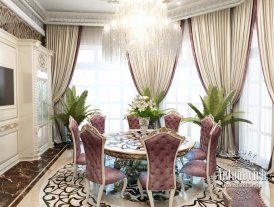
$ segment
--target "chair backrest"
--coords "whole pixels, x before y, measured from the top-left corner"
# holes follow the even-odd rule
[[[97,113],[92,114],[89,119],[90,124],[94,127],[102,134],[106,133],[105,132],[105,119],[106,117],[100,113],[99,112],[95,112]]]
[[[148,176],[146,186],[148,190],[168,190],[176,188],[175,169],[175,162],[177,155],[178,149],[182,142],[184,138],[178,135],[173,131],[166,128],[162,128],[153,132],[147,137],[143,141],[147,153],[148,167]]]
[[[215,123],[214,118],[210,115],[206,117],[202,120],[201,121],[200,139],[200,149],[204,151],[205,152],[207,152],[209,139],[210,133],[212,128]]]
[[[208,174],[210,176],[214,174],[216,169],[217,163],[216,158],[218,141],[222,130],[220,123],[221,122],[215,123],[214,121],[214,124],[210,132],[208,146],[207,154],[207,158],[206,162],[207,162],[206,168],[207,176]]]
[[[87,124],[87,125],[83,126],[81,130],[80,136],[82,140],[85,151],[86,157],[86,175],[87,179],[91,181],[102,185],[103,184],[105,183],[104,162],[103,155],[104,157],[104,151],[105,137],[100,134],[96,128],[91,126]]]
[[[137,116],[131,115],[127,115],[126,117],[128,122],[129,128],[130,129],[140,129],[139,118]]]
[[[73,162],[75,162],[80,155],[81,153],[80,141],[79,132],[79,128],[78,124],[72,116],[70,116],[69,121],[69,127],[71,134],[73,142]]]
[[[179,113],[175,111],[172,111],[170,112],[166,115],[164,117],[165,127],[168,128],[175,130],[177,132],[179,128],[180,123],[182,119],[182,118]]]

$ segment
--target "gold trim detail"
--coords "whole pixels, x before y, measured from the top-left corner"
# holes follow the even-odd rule
[[[6,125],[0,126],[0,133],[3,132],[16,128],[18,125],[18,123],[10,123],[12,124],[8,124]]]

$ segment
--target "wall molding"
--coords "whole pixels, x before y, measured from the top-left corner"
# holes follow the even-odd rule
[[[17,129],[18,125],[18,123],[16,122],[12,122],[14,123],[11,123],[3,125],[0,126],[0,134],[1,132],[0,136],[2,136],[2,133],[4,133],[8,131],[9,132],[12,130]]]
[[[114,13],[92,13],[70,12],[61,12],[45,11],[41,5],[37,1],[33,0],[0,0],[11,9],[34,29],[44,36],[45,34],[43,27],[44,24],[72,25],[93,26],[102,26],[110,22],[114,17]],[[246,0],[208,0],[206,1],[202,0],[197,1],[188,1],[187,3],[180,5],[176,5],[173,1],[173,6],[170,6],[168,13],[170,18],[175,21],[212,12],[223,9],[234,7],[244,2]],[[172,1],[167,1],[171,5]],[[108,1],[112,3],[117,1]]]

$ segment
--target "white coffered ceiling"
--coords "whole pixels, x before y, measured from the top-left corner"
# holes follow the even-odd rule
[[[87,13],[91,12],[98,13],[114,13],[116,4],[114,3],[110,3],[109,4],[107,0],[36,0],[43,10],[47,11],[62,12],[80,12]]]
[[[25,21],[44,36],[43,24],[85,25],[89,25],[93,26],[104,25],[112,19],[119,0],[0,0],[21,17]],[[163,0],[167,4],[169,17],[174,21],[176,21],[218,10],[233,7],[239,5],[246,0]]]

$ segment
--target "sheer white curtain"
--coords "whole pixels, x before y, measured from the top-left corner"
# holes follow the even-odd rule
[[[175,72],[174,77],[167,95],[162,103],[163,108],[173,108],[177,110],[182,116],[187,117],[191,117],[195,116],[195,112],[189,107],[187,103],[189,102],[193,104],[202,110],[202,104],[199,95],[204,96],[205,92],[201,82],[199,78],[195,63],[193,56],[191,44],[189,34],[189,26],[186,22],[184,25],[181,53],[178,60],[177,67]],[[189,136],[199,142],[200,136],[200,127],[192,123],[184,123],[180,125],[179,131],[181,134]]]
[[[102,114],[106,115],[106,132],[115,132],[126,130],[128,127],[127,121],[123,119],[129,107],[128,105],[137,93],[127,65],[112,64],[104,63],[102,59],[102,27],[83,27],[81,42],[77,62],[71,84],[76,86],[77,92],[80,92],[86,89],[88,90],[87,104],[91,105],[91,108],[95,108],[100,109]]]
[[[245,112],[244,117],[253,122],[253,125],[242,123],[239,126],[239,149],[241,153],[246,153],[245,157],[250,160],[255,162],[260,165],[264,168],[267,168],[270,159],[271,153],[271,145],[272,123],[272,102],[268,93],[263,75],[258,44],[257,34],[257,30],[256,25],[254,28],[249,59],[247,75],[242,94],[240,101],[240,110]],[[247,154],[252,153],[251,157]]]

